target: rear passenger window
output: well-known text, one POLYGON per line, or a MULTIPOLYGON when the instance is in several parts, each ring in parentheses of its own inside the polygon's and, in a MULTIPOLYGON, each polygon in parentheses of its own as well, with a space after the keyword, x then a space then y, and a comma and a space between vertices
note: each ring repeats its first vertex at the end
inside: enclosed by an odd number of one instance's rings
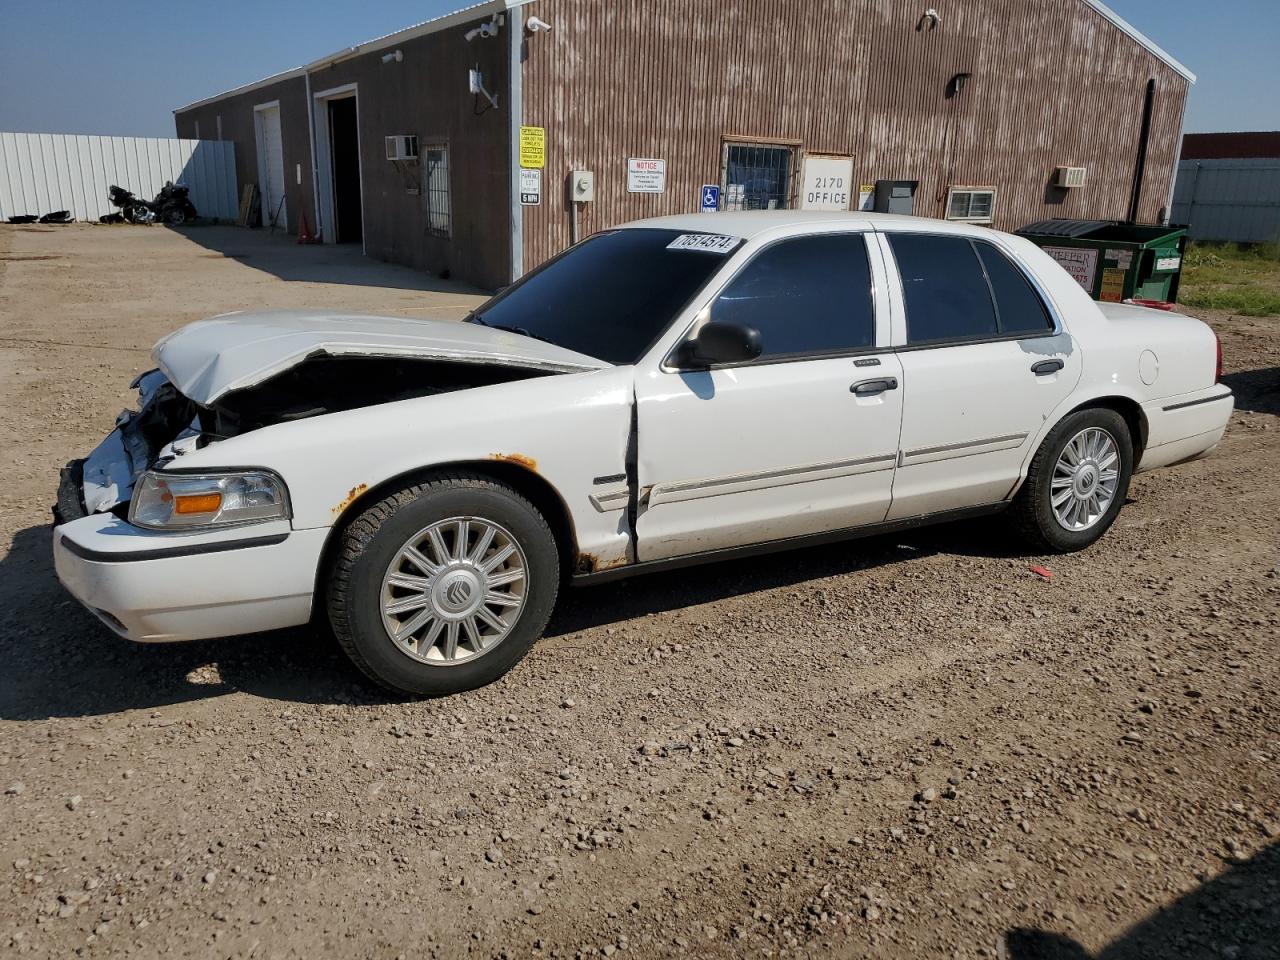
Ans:
POLYGON ((761 334, 763 349, 761 359, 849 352, 875 346, 875 330, 869 265, 864 238, 856 233, 793 238, 770 246, 748 263, 733 279, 712 305, 712 320, 755 327, 761 334))
POLYGON ((962 237, 898 233, 890 233, 889 239, 902 279, 906 311, 908 343, 912 345, 953 340, 985 339, 999 336, 999 329, 991 293, 980 261, 969 239, 962 237))
POLYGON ((1003 335, 1045 333, 1052 329, 1052 322, 1042 301, 1023 273, 992 245, 980 242, 974 242, 986 272, 996 301, 999 327, 1003 335))

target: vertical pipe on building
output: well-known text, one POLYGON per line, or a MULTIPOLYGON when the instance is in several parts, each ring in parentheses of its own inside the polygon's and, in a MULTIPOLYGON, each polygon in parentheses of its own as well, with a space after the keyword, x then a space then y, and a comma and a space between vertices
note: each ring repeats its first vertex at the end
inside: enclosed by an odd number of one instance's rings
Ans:
POLYGON ((522 84, 524 29, 523 11, 518 6, 507 11, 509 30, 509 174, 510 236, 510 281, 514 282, 520 278, 523 272, 523 213, 520 195, 520 131, 523 121, 523 103, 522 84))
POLYGON ((320 209, 317 166, 316 165, 316 143, 314 119, 314 102, 312 97, 310 79, 310 70, 304 71, 306 104, 308 120, 311 175, 313 191, 313 207, 315 223, 313 234, 318 239, 323 237, 322 226, 320 219, 320 209))
POLYGON ((1127 221, 1133 223, 1138 220, 1147 155, 1154 101, 1155 79, 1149 79, 1146 86, 1137 157, 1135 167, 1133 185, 1127 221))

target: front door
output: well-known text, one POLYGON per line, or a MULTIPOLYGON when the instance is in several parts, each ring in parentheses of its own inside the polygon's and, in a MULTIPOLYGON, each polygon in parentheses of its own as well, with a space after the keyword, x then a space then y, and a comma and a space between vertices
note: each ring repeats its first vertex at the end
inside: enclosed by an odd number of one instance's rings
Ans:
POLYGON ((882 521, 889 506, 901 413, 900 367, 893 353, 875 353, 878 340, 871 270, 864 236, 856 232, 782 239, 760 250, 717 294, 704 315, 711 320, 755 327, 761 334, 763 353, 756 361, 714 370, 674 370, 668 366, 637 377, 639 506, 636 522, 638 560, 649 561, 783 539, 882 521))
POLYGON ((1007 498, 1020 475, 1021 467, 1043 422, 1069 396, 1081 374, 1081 359, 1069 334, 1061 330, 1027 276, 993 244, 957 235, 916 234, 904 231, 887 233, 887 259, 898 266, 905 309, 905 331, 899 335, 898 353, 902 366, 903 414, 900 456, 889 519, 901 519, 955 509, 993 504, 1007 498))

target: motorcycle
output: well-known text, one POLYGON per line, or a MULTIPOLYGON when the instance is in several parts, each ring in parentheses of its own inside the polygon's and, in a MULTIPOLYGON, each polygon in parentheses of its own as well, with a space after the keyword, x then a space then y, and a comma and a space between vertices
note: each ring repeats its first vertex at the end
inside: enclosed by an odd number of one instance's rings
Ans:
POLYGON ((112 205, 121 209, 120 215, 126 222, 138 224, 148 224, 154 222, 155 214, 146 201, 142 200, 129 191, 116 185, 111 185, 109 193, 109 199, 112 205))
POLYGON ((194 220, 197 215, 196 208, 189 198, 189 187, 168 181, 152 202, 151 208, 162 222, 178 226, 194 220))
POLYGON ((121 210, 120 215, 108 215, 104 220, 118 216, 128 223, 150 224, 158 221, 177 226, 193 220, 197 217, 196 208, 189 198, 188 186, 167 182, 152 201, 143 200, 131 192, 115 185, 110 186, 109 201, 121 210))

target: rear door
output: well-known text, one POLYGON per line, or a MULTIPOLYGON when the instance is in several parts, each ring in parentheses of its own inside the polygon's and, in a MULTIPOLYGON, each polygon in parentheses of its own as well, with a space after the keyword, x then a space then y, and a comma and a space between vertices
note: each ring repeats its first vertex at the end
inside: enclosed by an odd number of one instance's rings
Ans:
POLYGON ((699 319, 751 325, 761 332, 764 352, 756 361, 709 370, 674 370, 667 361, 637 375, 639 505, 636 523, 638 560, 650 561, 883 521, 889 505, 901 413, 898 360, 892 353, 877 351, 888 343, 887 310, 876 311, 877 300, 887 306, 881 260, 859 232, 783 238, 761 248, 709 300, 699 319), (887 317, 878 329, 877 316, 887 317))
POLYGON ((903 416, 899 458, 889 519, 900 519, 955 509, 992 504, 1007 498, 1019 477, 1028 448, 1043 423, 1074 389, 1082 370, 1080 353, 1031 277, 993 243, 959 234, 926 234, 900 230, 881 235, 892 283, 900 284, 900 296, 894 298, 904 309, 895 322, 894 339, 903 374, 903 416))

